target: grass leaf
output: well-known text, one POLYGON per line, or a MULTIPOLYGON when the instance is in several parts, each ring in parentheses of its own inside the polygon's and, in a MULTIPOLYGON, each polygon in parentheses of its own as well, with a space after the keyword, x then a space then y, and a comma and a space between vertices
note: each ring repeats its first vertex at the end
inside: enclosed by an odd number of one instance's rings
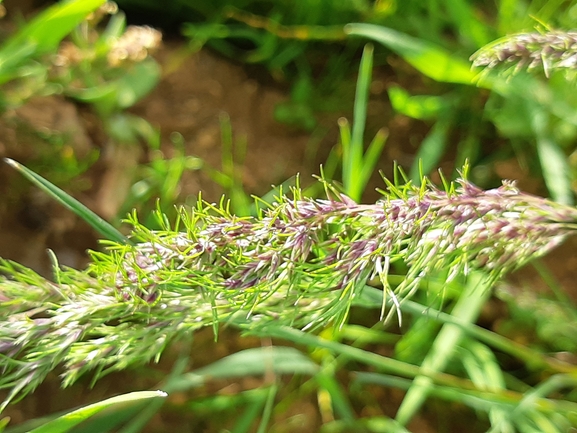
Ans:
MULTIPOLYGON (((41 426, 30 431, 30 433, 62 433, 67 432, 82 422, 101 412, 106 409, 114 409, 112 410, 122 409, 140 403, 141 401, 156 398, 164 398, 168 395, 161 391, 141 391, 122 395, 115 397, 81 408, 59 417, 41 426)), ((81 432, 82 430, 75 429, 76 432, 81 432)))
POLYGON ((274 346, 270 347, 254 348, 232 354, 209 365, 182 376, 180 381, 176 380, 170 389, 180 391, 202 385, 206 380, 262 375, 271 372, 278 374, 299 374, 312 375, 316 373, 319 367, 306 356, 294 348, 274 346))
POLYGON ((563 151, 555 141, 548 137, 537 137, 537 151, 543 172, 543 176, 548 189, 553 199, 561 203, 570 205, 574 203, 571 185, 570 173, 570 169, 567 158, 563 151))
MULTIPOLYGON (((348 35, 365 37, 380 43, 394 51, 423 74, 439 82, 457 83, 470 85, 474 84, 477 73, 472 71, 468 61, 452 54, 443 48, 427 41, 421 40, 385 27, 369 24, 355 23, 346 25, 345 31, 348 35)), ((483 83, 476 83, 482 86, 483 83)))
POLYGON ((47 180, 21 164, 9 158, 5 158, 4 161, 19 172, 54 199, 81 218, 85 221, 104 237, 109 240, 124 244, 131 243, 130 240, 123 235, 114 227, 88 208, 68 194, 47 180))

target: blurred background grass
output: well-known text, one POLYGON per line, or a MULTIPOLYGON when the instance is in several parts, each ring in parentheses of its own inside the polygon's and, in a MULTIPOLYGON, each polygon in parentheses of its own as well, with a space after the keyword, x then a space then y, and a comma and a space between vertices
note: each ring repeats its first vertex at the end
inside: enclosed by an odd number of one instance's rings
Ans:
MULTIPOLYGON (((294 185, 297 171, 310 196, 321 194, 308 177, 322 164, 325 176, 338 184, 355 200, 375 200, 374 188, 382 185, 377 170, 391 174, 394 160, 417 182, 422 172, 438 180, 437 167, 450 177, 468 160, 471 180, 484 188, 497 186, 502 178, 517 178, 524 189, 572 205, 577 187, 577 103, 574 78, 564 73, 492 75, 479 81, 479 71, 471 70, 469 57, 483 46, 510 33, 572 28, 577 16, 577 1, 498 0, 490 3, 471 0, 437 1, 301 0, 175 1, 123 0, 94 15, 102 0, 62 3, 5 1, 0 60, 1 156, 16 158, 117 224, 134 206, 145 216, 158 205, 170 216, 175 203, 194 204, 199 191, 215 202, 223 191, 232 199, 232 211, 244 215, 253 213, 251 194, 272 199, 271 184, 294 185), (151 29, 131 35, 131 25, 148 25, 164 32, 163 46, 151 29), (142 49, 131 58, 131 46, 142 49)), ((574 281, 575 257, 567 249, 552 271, 544 264, 499 286, 494 296, 476 300, 479 311, 462 311, 472 289, 462 280, 439 297, 431 282, 406 309, 403 327, 378 323, 379 301, 369 300, 338 333, 330 329, 318 336, 295 331, 247 338, 225 329, 215 344, 210 333, 196 335, 192 346, 176 346, 161 364, 118 375, 88 392, 87 381, 62 392, 54 379, 9 412, 17 422, 77 406, 79 397, 92 402, 115 393, 155 387, 158 381, 171 395, 158 416, 163 401, 124 403, 113 414, 125 431, 403 431, 495 431, 567 431, 575 426, 575 294, 562 281, 574 281), (428 398, 426 405, 402 403, 411 379, 420 376, 413 366, 428 365, 433 375, 446 371, 453 378, 412 392, 428 398), (464 319, 467 331, 449 339, 441 326, 464 319), (437 315, 422 315, 425 308, 443 310, 437 315), (401 362, 401 373, 388 365, 389 360, 401 362), (402 406, 401 420, 392 421, 402 406)), ((0 171, 2 254, 48 274, 49 270, 38 257, 48 245, 67 263, 82 267, 84 248, 96 248, 95 237, 82 223, 55 208, 4 168, 0 171)), ((76 431, 111 431, 101 420, 76 431)))

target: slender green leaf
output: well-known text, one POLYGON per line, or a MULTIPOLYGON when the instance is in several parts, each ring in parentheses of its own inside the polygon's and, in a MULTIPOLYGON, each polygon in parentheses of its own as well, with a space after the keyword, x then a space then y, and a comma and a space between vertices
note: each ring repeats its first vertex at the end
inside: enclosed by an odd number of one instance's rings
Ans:
POLYGON ((5 418, 0 419, 0 433, 4 432, 6 427, 9 423, 10 422, 10 418, 9 417, 5 417, 5 418))
POLYGON ((315 376, 315 380, 321 389, 329 394, 332 405, 339 418, 351 422, 355 421, 355 414, 350 402, 347 398, 346 392, 342 389, 342 385, 337 381, 333 372, 327 372, 323 371, 315 376))
POLYGON ((382 416, 377 417, 372 417, 365 419, 361 420, 368 430, 373 433, 410 433, 409 431, 392 419, 382 416))
POLYGON ((553 199, 561 203, 570 205, 574 202, 571 184, 570 173, 570 169, 567 158, 562 150, 559 146, 552 138, 542 136, 537 138, 537 148, 539 159, 543 172, 543 176, 548 189, 553 199))
POLYGON ((416 185, 420 184, 423 176, 430 174, 433 169, 438 166, 441 158, 447 145, 450 128, 453 120, 447 117, 438 120, 420 146, 410 171, 410 178, 416 185))
POLYGON ((16 74, 15 69, 28 59, 37 54, 55 50, 62 39, 70 33, 90 13, 103 4, 107 0, 75 0, 56 4, 44 10, 0 46, 0 83, 4 83, 14 78, 16 74))
POLYGON ((354 107, 354 116, 351 134, 350 148, 343 152, 343 181, 346 193, 354 200, 359 200, 365 186, 360 182, 359 175, 362 169, 363 164, 364 142, 364 133, 366 121, 368 100, 372 73, 373 55, 373 49, 372 45, 366 45, 362 56, 357 83, 354 107))
POLYGON ((257 432, 258 433, 266 433, 269 429, 267 428, 270 423, 273 412, 274 405, 276 396, 279 390, 278 384, 274 384, 269 387, 267 396, 264 407, 262 413, 260 417, 261 418, 257 432))
POLYGON ((170 389, 179 391, 200 386, 208 380, 259 375, 263 375, 270 371, 276 374, 297 374, 314 375, 320 367, 295 348, 273 346, 249 349, 228 356, 205 367, 196 370, 181 377, 180 381, 175 381, 170 389))
POLYGON ((399 86, 391 86, 388 90, 389 99, 394 109, 398 112, 406 116, 416 119, 423 120, 436 118, 443 110, 447 108, 448 104, 446 97, 440 96, 420 95, 412 96, 404 89, 399 86))
POLYGON ((377 133, 369 145, 363 159, 363 162, 360 173, 358 177, 358 181, 362 190, 364 190, 379 161, 380 156, 386 143, 388 136, 388 131, 382 127, 377 133))
MULTIPOLYGON (((487 390, 493 392, 498 393, 506 389, 503 373, 493 352, 485 345, 477 341, 470 339, 465 339, 459 348, 458 357, 470 378, 480 390, 487 390)), ((514 428, 509 419, 509 411, 498 405, 496 405, 488 409, 488 415, 492 425, 495 430, 505 433, 514 433, 514 428)))
POLYGON ((56 49, 61 40, 86 18, 85 17, 107 1, 105 0, 73 0, 58 3, 48 8, 38 15, 6 43, 4 48, 6 49, 31 42, 35 44, 38 52, 44 52, 56 49))
MULTIPOLYGON (((398 54, 419 71, 423 74, 437 81, 472 85, 475 84, 476 73, 472 71, 470 63, 466 60, 452 54, 443 48, 427 41, 421 40, 385 27, 369 24, 356 23, 346 25, 345 31, 348 35, 368 38, 384 45, 398 54)), ((487 83, 477 83, 482 86, 487 83)))
POLYGON ((64 206, 73 212, 85 221, 99 233, 107 239, 123 244, 130 243, 130 240, 123 235, 114 227, 78 201, 62 190, 54 185, 50 182, 19 163, 6 157, 4 161, 18 171, 38 187, 64 206))
POLYGON ((118 408, 130 406, 137 404, 144 400, 156 398, 165 398, 167 394, 161 391, 141 391, 115 397, 84 407, 57 418, 41 426, 30 431, 30 433, 62 433, 67 432, 74 427, 84 421, 106 409, 111 408, 118 408))

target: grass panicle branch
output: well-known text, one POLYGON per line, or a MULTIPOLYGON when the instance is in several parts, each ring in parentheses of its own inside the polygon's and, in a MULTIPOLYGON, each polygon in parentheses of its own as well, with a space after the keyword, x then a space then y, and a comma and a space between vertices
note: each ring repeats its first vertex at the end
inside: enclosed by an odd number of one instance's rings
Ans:
POLYGON ((358 204, 328 187, 330 199, 320 200, 305 198, 297 188, 290 198, 284 195, 254 218, 239 218, 229 213, 224 202, 219 206, 203 202, 191 211, 180 210, 178 221, 172 226, 159 214, 165 228, 153 232, 139 223, 135 215, 129 216, 134 244, 109 242, 106 252, 92 252, 92 263, 86 271, 55 267, 55 283, 9 261, 0 262, 0 330, 0 355, 3 359, 0 388, 11 390, 6 403, 33 390, 57 365, 63 365, 62 381, 66 387, 87 371, 95 371, 95 379, 109 372, 157 359, 171 341, 188 336, 200 328, 226 323, 258 326, 271 323, 309 329, 332 323, 339 325, 345 321, 350 308, 367 285, 380 286, 396 306, 416 291, 422 278, 441 275, 448 281, 477 269, 484 269, 493 282, 505 273, 552 249, 577 229, 577 209, 520 192, 513 183, 505 182, 500 188, 484 191, 463 179, 441 191, 426 180, 421 187, 392 185, 377 204, 358 204), (400 284, 391 284, 388 276, 400 262, 407 271, 400 284))
POLYGON ((484 67, 491 69, 498 67, 509 68, 513 67, 513 72, 517 72, 523 69, 542 69, 547 77, 551 70, 557 69, 572 70, 577 69, 577 31, 553 31, 545 33, 520 33, 504 37, 484 47, 473 55, 471 59, 475 67, 484 67))

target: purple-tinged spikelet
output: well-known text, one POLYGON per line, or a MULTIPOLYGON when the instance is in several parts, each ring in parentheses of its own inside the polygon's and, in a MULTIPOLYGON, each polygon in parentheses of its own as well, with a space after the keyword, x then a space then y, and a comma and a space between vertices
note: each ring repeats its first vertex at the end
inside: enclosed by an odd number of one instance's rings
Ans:
POLYGON ((542 68, 547 76, 552 69, 577 69, 577 32, 573 31, 564 32, 558 31, 544 33, 521 33, 508 36, 498 40, 482 48, 471 57, 474 66, 479 67, 495 68, 501 66, 505 68, 513 66, 516 72, 524 68, 531 69, 542 68))
POLYGON ((271 210, 261 219, 242 219, 230 217, 204 215, 200 220, 201 227, 193 238, 180 235, 160 236, 156 242, 141 244, 124 257, 123 270, 116 275, 119 292, 150 296, 174 269, 189 270, 180 282, 193 290, 207 289, 237 303, 255 302, 254 293, 266 298, 279 296, 293 304, 301 302, 314 292, 319 299, 333 299, 335 292, 347 292, 352 297, 369 281, 379 278, 384 286, 390 264, 401 260, 409 270, 404 282, 393 290, 396 297, 408 296, 421 278, 443 271, 449 280, 475 269, 484 269, 494 279, 553 248, 576 229, 577 210, 537 197, 520 192, 513 183, 505 182, 500 188, 484 191, 464 179, 453 194, 431 187, 423 191, 415 187, 404 198, 387 198, 372 205, 360 205, 343 196, 338 200, 288 199, 271 210))

